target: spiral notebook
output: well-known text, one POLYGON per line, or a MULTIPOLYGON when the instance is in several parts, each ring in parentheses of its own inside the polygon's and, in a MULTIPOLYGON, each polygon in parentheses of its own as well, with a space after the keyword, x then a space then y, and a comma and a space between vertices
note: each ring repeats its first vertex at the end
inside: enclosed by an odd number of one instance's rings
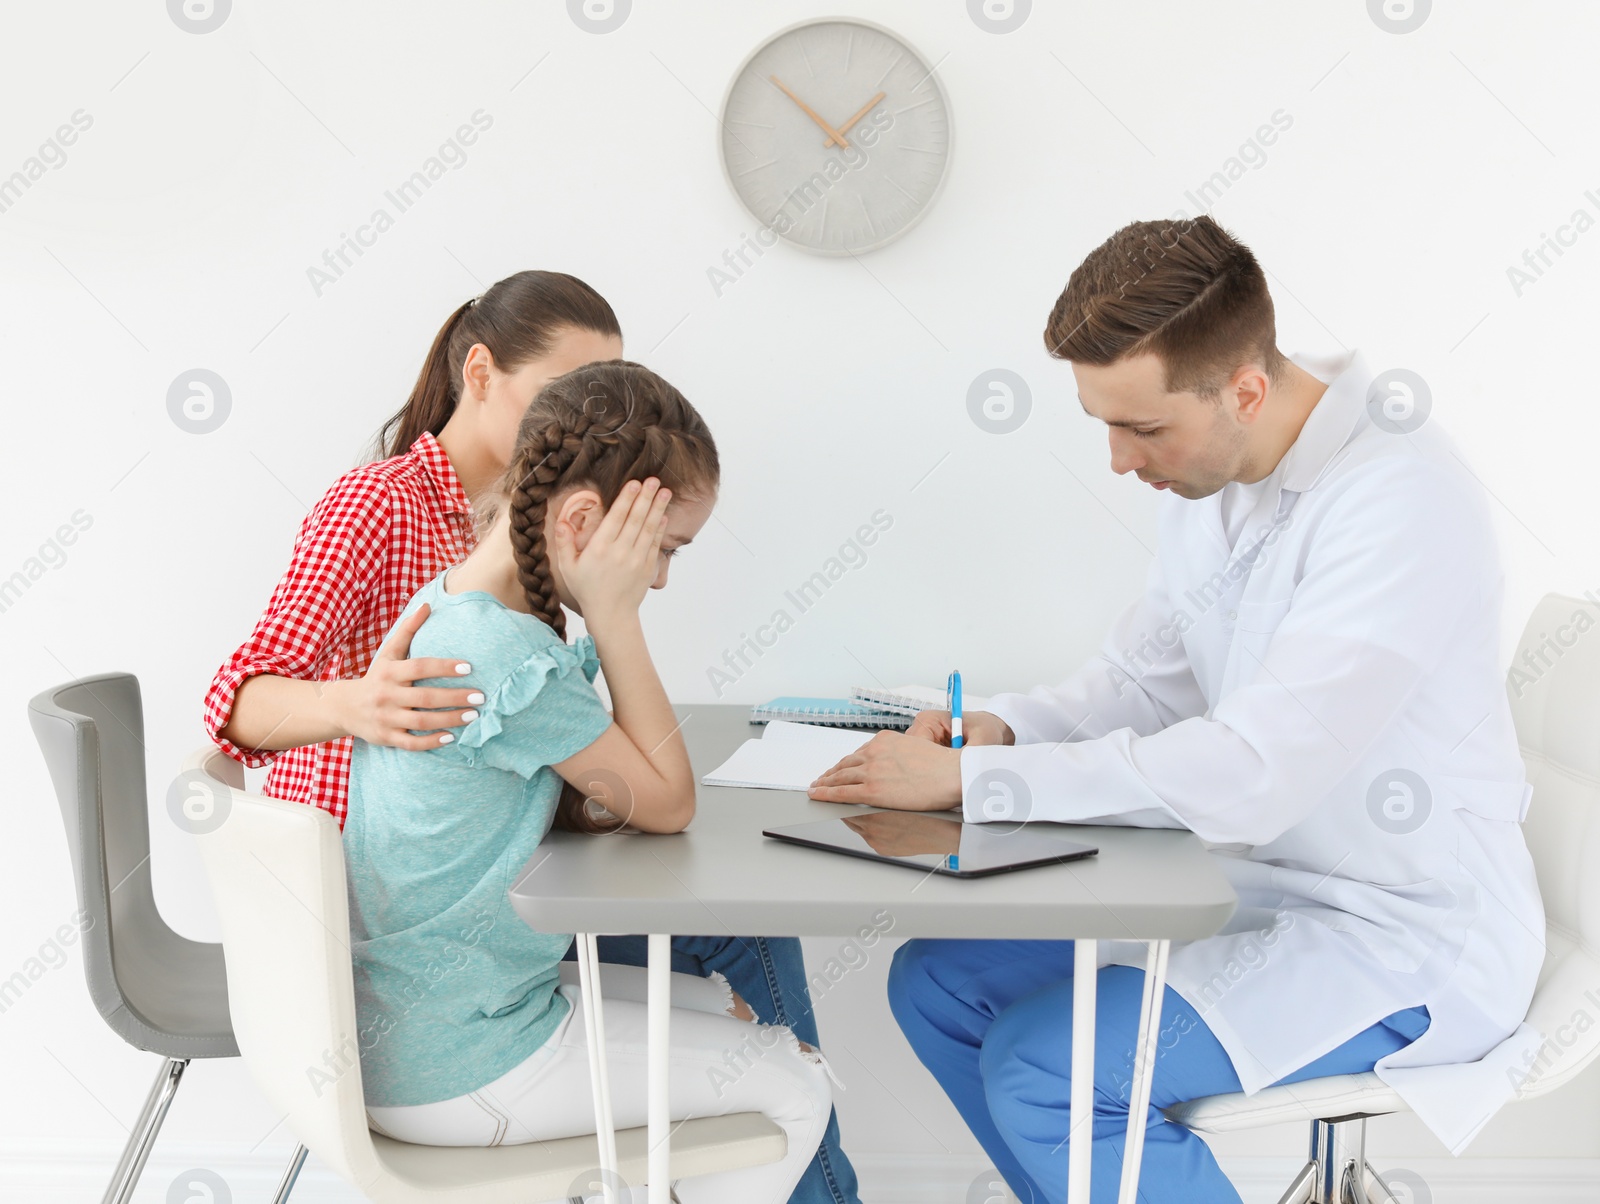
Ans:
MULTIPOLYGON (((944 710, 949 706, 945 688, 911 684, 885 689, 873 689, 856 686, 851 688, 851 701, 863 706, 876 708, 913 717, 922 710, 944 710)), ((984 709, 988 698, 967 693, 963 696, 963 711, 976 711, 984 709)))
POLYGON ((904 730, 911 723, 911 717, 903 713, 861 704, 848 699, 792 696, 783 696, 752 708, 751 723, 781 721, 847 728, 904 730))

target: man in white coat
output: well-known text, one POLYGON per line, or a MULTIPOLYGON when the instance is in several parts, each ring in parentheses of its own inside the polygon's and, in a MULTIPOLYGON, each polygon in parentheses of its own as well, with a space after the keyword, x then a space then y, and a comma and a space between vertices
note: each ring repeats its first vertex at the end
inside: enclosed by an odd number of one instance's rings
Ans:
MULTIPOLYGON (((1113 235, 1075 271, 1048 320, 1046 348, 1071 364, 1084 410, 1108 426, 1113 467, 1170 494, 1145 592, 1117 621, 1099 655, 1063 683, 990 698, 986 711, 965 716, 963 749, 951 749, 948 712, 924 712, 906 734, 882 732, 817 780, 811 798, 921 811, 959 806, 968 822, 1025 819, 1188 828, 1206 840, 1237 890, 1241 906, 1221 936, 1173 945, 1140 1198, 1205 1203, 1239 1201, 1202 1141, 1155 1110, 1184 1099, 1372 1068, 1458 1154, 1505 1100, 1538 1035, 1523 1022, 1543 957, 1543 911, 1520 825, 1530 800, 1498 660, 1501 576, 1483 492, 1403 371, 1375 377, 1358 352, 1323 361, 1280 354, 1265 277, 1252 253, 1210 219, 1134 223, 1113 235)), ((1070 942, 911 941, 895 957, 890 998, 902 1028, 1021 1200, 1064 1199, 1072 961, 1070 942)), ((1097 1037, 1094 1201, 1115 1199, 1144 961, 1142 945, 1101 944, 1097 1037)))

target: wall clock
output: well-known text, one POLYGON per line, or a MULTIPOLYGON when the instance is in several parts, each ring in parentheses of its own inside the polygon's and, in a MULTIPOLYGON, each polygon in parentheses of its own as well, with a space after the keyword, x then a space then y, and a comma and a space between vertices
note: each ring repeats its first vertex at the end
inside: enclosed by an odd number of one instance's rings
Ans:
POLYGON ((951 150, 951 118, 947 99, 932 65, 895 33, 855 18, 808 21, 779 32, 747 57, 730 84, 721 112, 721 160, 729 183, 745 207, 776 236, 805 250, 832 255, 856 254, 886 245, 909 230, 930 209, 944 181, 951 150))

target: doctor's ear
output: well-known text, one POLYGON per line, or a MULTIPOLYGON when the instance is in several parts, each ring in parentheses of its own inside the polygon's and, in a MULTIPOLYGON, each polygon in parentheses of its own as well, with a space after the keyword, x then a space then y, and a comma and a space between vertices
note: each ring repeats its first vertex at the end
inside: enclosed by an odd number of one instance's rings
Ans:
POLYGON ((1246 364, 1235 371, 1227 385, 1236 395, 1238 421, 1251 424, 1262 416, 1270 385, 1270 379, 1263 368, 1254 364, 1246 364))

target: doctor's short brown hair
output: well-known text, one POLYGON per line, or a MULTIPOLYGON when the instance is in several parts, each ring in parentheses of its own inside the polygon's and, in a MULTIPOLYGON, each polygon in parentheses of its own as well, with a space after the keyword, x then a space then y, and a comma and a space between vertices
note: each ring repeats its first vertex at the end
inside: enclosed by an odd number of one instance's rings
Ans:
POLYGON ((1275 314, 1264 274, 1253 253, 1206 214, 1196 218, 1133 222, 1116 231, 1077 266, 1052 310, 1044 334, 1047 351, 1056 358, 1104 367, 1128 356, 1153 353, 1161 359, 1168 392, 1193 392, 1212 399, 1233 371, 1248 362, 1258 362, 1275 381, 1286 362, 1276 347, 1275 314))

